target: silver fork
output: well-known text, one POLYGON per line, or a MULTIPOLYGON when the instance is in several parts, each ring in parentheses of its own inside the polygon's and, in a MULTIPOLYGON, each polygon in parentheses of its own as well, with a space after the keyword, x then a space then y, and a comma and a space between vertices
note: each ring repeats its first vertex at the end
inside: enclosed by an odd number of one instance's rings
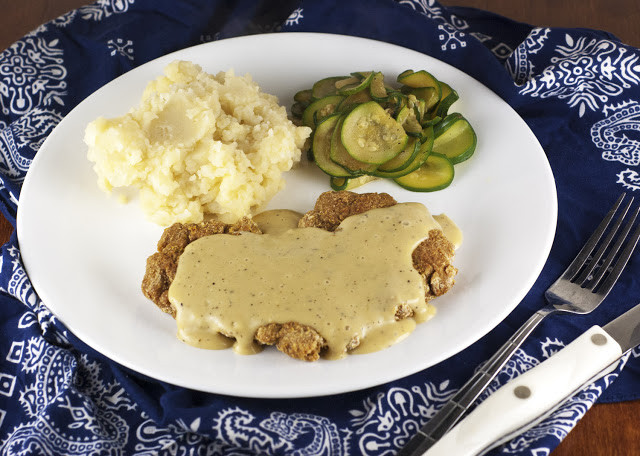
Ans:
POLYGON ((548 304, 530 317, 521 327, 456 393, 418 432, 399 452, 397 456, 414 456, 421 455, 455 425, 492 381, 523 342, 540 323, 549 315, 560 312, 578 314, 586 314, 592 311, 603 301, 618 279, 633 251, 640 237, 640 224, 622 250, 622 246, 633 226, 640 210, 640 206, 633 211, 613 245, 609 248, 614 237, 622 225, 633 202, 632 196, 603 240, 603 236, 626 196, 622 194, 566 270, 544 294, 548 304))

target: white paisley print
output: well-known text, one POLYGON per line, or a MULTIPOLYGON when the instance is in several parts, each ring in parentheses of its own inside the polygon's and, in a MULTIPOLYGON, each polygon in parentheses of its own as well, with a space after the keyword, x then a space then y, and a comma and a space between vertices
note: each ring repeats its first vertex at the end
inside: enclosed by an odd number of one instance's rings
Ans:
POLYGON ((516 85, 521 86, 534 76, 535 69, 534 65, 530 56, 538 53, 542 48, 549 35, 550 29, 546 28, 533 28, 527 37, 513 52, 505 64, 507 69, 511 75, 516 85))
POLYGON ((609 40, 583 36, 576 39, 565 33, 565 44, 557 46, 555 50, 556 55, 551 58, 551 65, 547 66, 541 74, 527 80, 520 92, 520 94, 543 98, 556 97, 567 102, 570 107, 576 107, 581 118, 587 110, 594 111, 606 104, 613 98, 621 95, 624 90, 640 83, 640 72, 639 57, 623 45, 609 40))
POLYGON ((593 125, 590 132, 593 143, 599 149, 604 160, 618 162, 628 167, 617 174, 617 183, 621 184, 626 190, 640 190, 640 176, 637 171, 631 168, 640 166, 640 103, 635 100, 629 100, 618 104, 605 106, 603 112, 605 117, 593 125))
POLYGON ((435 0, 402 0, 398 3, 408 6, 430 18, 442 22, 438 26, 439 33, 438 38, 441 43, 441 48, 443 51, 448 50, 455 50, 467 47, 466 34, 462 31, 469 27, 465 20, 459 18, 454 15, 450 15, 449 21, 445 16, 443 8, 438 5, 435 0))
POLYGON ((352 417, 351 423, 355 430, 356 443, 355 454, 370 455, 393 455, 413 437, 423 424, 431 418, 436 412, 456 391, 449 387, 448 380, 436 385, 428 382, 422 386, 415 385, 409 389, 398 387, 391 388, 385 393, 380 393, 374 398, 367 398, 364 402, 364 410, 350 410, 352 417))
POLYGON ((20 115, 28 113, 35 107, 64 105, 63 98, 67 90, 65 79, 67 72, 63 64, 62 50, 57 47, 59 43, 57 39, 49 41, 42 37, 36 36, 25 38, 15 43, 0 54, 0 109, 4 115, 14 114, 20 115))
POLYGON ((82 19, 89 20, 99 21, 109 17, 114 14, 118 14, 125 13, 136 0, 99 0, 92 4, 81 7, 73 12, 74 14, 78 14, 82 19))

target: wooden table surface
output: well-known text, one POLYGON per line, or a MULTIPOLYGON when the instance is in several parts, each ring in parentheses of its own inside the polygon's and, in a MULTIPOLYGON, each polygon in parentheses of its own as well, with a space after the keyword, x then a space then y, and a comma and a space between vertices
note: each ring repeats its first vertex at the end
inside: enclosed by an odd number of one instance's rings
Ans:
MULTIPOLYGON (((628 44, 640 48, 640 10, 636 0, 454 0, 442 0, 441 4, 474 7, 492 11, 513 19, 539 26, 574 27, 592 28, 609 31, 628 44)), ((640 427, 637 422, 640 415, 640 401, 611 404, 598 404, 593 407, 552 454, 556 456, 588 455, 593 456, 615 456, 640 455, 640 427)), ((0 21, 0 50, 4 49, 28 32, 50 19, 88 2, 84 0, 0 0, 0 10, 2 14, 0 21)), ((0 215, 0 243, 5 243, 14 228, 0 215)))

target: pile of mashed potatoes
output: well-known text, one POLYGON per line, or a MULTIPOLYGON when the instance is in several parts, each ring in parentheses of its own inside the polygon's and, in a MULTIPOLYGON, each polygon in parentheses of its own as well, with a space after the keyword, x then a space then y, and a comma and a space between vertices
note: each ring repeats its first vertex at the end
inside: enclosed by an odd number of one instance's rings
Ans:
POLYGON ((89 160, 93 162, 100 188, 109 193, 118 187, 138 189, 141 207, 152 221, 165 226, 177 222, 201 222, 207 213, 229 224, 254 212, 285 186, 282 175, 300 160, 302 148, 311 131, 308 127, 296 127, 288 118, 285 108, 279 105, 276 97, 263 93, 250 76, 235 76, 232 70, 214 75, 203 72, 200 66, 184 61, 175 61, 165 68, 164 75, 149 83, 144 92, 140 104, 121 117, 111 119, 99 118, 89 124, 85 132, 89 160))

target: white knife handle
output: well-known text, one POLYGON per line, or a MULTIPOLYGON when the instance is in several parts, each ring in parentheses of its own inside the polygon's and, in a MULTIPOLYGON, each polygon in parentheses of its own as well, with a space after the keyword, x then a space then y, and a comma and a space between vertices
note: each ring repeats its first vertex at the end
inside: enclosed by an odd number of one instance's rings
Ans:
POLYGON ((600 373, 604 375, 616 368, 615 361, 622 356, 622 350, 617 342, 598 326, 594 326, 564 348, 545 361, 509 382, 491 395, 425 453, 427 456, 477 455, 495 446, 497 442, 503 443, 510 436, 527 425, 538 420, 587 382, 600 373), (601 371, 610 365, 607 371, 601 371))

